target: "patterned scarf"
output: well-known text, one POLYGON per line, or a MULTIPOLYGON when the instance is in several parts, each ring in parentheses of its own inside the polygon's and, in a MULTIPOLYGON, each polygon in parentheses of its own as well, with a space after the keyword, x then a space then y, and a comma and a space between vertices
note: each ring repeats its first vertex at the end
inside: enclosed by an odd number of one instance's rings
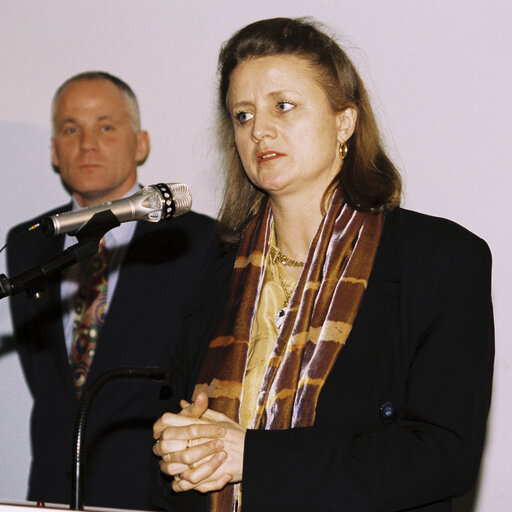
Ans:
MULTIPOLYGON (((371 271, 382 231, 384 216, 354 210, 344 202, 339 186, 333 196, 331 204, 312 242, 304 268, 291 298, 288 312, 281 327, 258 393, 258 403, 253 425, 254 429, 286 429, 313 425, 318 397, 327 377, 348 337, 359 308, 371 271)), ((258 303, 264 275, 272 218, 268 201, 251 222, 239 249, 233 272, 228 302, 216 336, 211 342, 202 365, 194 392, 205 391, 210 398, 209 407, 224 414, 238 422, 251 329, 258 303)), ((231 512, 236 499, 233 485, 210 494, 210 512, 231 512)))

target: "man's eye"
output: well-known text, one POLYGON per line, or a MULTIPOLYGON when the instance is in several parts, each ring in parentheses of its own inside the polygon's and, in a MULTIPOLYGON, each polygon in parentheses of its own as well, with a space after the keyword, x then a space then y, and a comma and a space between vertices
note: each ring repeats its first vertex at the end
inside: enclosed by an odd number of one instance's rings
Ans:
POLYGON ((110 132, 114 130, 114 127, 111 125, 103 125, 102 128, 102 130, 106 132, 110 132))
POLYGON ((248 121, 253 117, 253 114, 246 112, 241 112, 235 115, 236 119, 242 124, 244 124, 248 121))
POLYGON ((67 127, 63 129, 64 134, 75 134, 77 132, 77 128, 75 127, 67 127))
POLYGON ((292 103, 287 101, 280 101, 282 102, 278 102, 277 106, 279 111, 282 112, 286 112, 294 108, 296 106, 292 103))

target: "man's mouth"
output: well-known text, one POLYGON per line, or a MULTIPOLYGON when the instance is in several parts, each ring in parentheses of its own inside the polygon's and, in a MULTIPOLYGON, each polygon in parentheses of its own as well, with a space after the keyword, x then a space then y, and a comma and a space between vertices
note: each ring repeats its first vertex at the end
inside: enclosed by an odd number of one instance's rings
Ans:
POLYGON ((101 165, 97 163, 83 163, 78 166, 81 168, 87 168, 100 167, 101 165))

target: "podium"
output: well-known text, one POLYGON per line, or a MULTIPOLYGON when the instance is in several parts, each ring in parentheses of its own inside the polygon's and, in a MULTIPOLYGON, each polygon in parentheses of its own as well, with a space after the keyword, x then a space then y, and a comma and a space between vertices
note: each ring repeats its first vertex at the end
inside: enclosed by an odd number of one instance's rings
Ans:
MULTIPOLYGON (((53 504, 51 503, 39 504, 35 502, 25 501, 10 501, 6 502, 0 502, 0 512, 42 512, 46 511, 51 512, 61 512, 64 510, 70 510, 69 505, 61 504, 53 504)), ((94 512, 148 512, 146 511, 140 511, 129 509, 106 508, 85 506, 83 510, 94 512)))
POLYGON ((120 367, 108 370, 99 375, 81 397, 76 415, 72 451, 72 477, 70 499, 70 505, 23 501, 0 502, 0 512, 36 512, 45 510, 55 512, 65 510, 89 511, 102 512, 136 511, 132 509, 124 509, 93 507, 84 506, 84 478, 82 470, 85 465, 85 456, 82 452, 85 437, 88 414, 96 396, 106 383, 118 378, 145 379, 160 381, 165 379, 165 372, 159 367, 120 367))

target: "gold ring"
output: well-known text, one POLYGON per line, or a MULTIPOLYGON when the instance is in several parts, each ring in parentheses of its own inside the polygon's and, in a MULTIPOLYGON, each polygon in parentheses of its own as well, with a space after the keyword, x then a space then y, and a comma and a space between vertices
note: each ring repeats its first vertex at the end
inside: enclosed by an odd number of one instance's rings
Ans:
POLYGON ((188 464, 189 471, 190 470, 194 470, 195 468, 195 467, 194 463, 190 463, 192 464, 188 464))
POLYGON ((185 449, 189 449, 190 445, 190 439, 188 439, 186 443, 186 445, 185 449))

